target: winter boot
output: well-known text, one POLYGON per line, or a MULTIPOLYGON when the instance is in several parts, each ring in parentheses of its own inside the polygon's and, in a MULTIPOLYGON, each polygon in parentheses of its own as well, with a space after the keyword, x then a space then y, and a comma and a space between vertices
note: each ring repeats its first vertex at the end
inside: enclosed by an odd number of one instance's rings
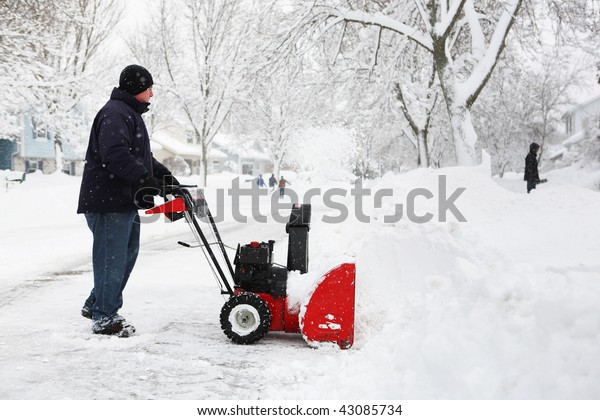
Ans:
POLYGON ((105 317, 95 321, 92 328, 94 334, 111 335, 115 335, 119 337, 129 337, 135 333, 135 328, 130 325, 125 323, 125 319, 119 315, 115 315, 111 317, 105 317))
POLYGON ((91 319, 92 319, 92 310, 90 307, 86 306, 84 306, 81 310, 81 315, 86 318, 91 319))

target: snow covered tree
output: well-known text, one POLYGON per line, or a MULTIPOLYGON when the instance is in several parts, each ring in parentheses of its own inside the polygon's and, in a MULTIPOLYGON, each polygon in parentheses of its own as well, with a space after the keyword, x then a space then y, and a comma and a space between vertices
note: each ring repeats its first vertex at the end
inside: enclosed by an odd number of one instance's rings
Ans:
POLYGON ((523 171, 523 155, 527 153, 531 141, 541 145, 540 161, 548 141, 556 138, 562 124, 562 116, 573 103, 568 91, 583 84, 585 62, 578 62, 558 50, 546 52, 540 51, 534 55, 521 53, 513 50, 500 66, 495 75, 490 80, 490 88, 484 92, 473 112, 475 126, 482 139, 482 145, 492 156, 493 172, 502 175, 507 170, 523 171))
MULTIPOLYGON (((343 62, 344 66, 338 65, 332 69, 348 74, 351 70, 356 73, 355 79, 343 87, 356 92, 350 95, 354 100, 351 107, 371 109, 372 118, 378 120, 380 124, 399 131, 390 136, 398 141, 407 141, 414 147, 417 165, 425 167, 430 166, 430 129, 434 119, 434 111, 438 102, 438 92, 437 77, 430 55, 421 53, 420 49, 405 40, 388 33, 383 33, 381 28, 366 27, 360 28, 352 35, 352 27, 345 27, 344 32, 345 41, 338 47, 336 63, 343 62), (382 122, 381 111, 387 114, 382 122)), ((376 157, 388 160, 386 155, 376 157)), ((366 126, 363 124, 359 132, 366 126)), ((380 132, 376 139, 384 133, 380 132)), ((372 127, 378 131, 376 126, 372 127)))
POLYGON ((44 71, 43 65, 32 59, 46 39, 44 24, 48 19, 51 9, 51 2, 47 1, 19 0, 8 0, 0 2, 0 84, 3 90, 3 99, 0 103, 0 137, 17 141, 20 131, 20 125, 18 116, 27 106, 28 102, 35 102, 33 93, 41 84, 37 75, 44 71))
MULTIPOLYGON (((487 83, 504 49, 507 36, 523 3, 523 0, 513 0, 476 2, 472 0, 391 0, 383 2, 379 11, 369 11, 361 4, 354 5, 354 9, 338 5, 320 13, 327 14, 330 26, 336 23, 349 22, 375 26, 387 31, 391 31, 418 45, 431 55, 449 115, 453 133, 455 153, 459 165, 473 165, 477 163, 476 148, 477 137, 471 119, 471 108, 487 83)), ((326 8, 330 2, 321 5, 326 8)))
POLYGON ((569 107, 573 105, 573 100, 569 97, 569 93, 572 89, 582 85, 585 75, 585 61, 574 61, 572 56, 565 56, 556 49, 553 53, 547 54, 539 59, 540 67, 526 72, 525 85, 529 87, 530 101, 532 108, 532 118, 527 124, 533 140, 540 144, 540 153, 539 160, 541 161, 547 140, 553 138, 562 123, 562 117, 569 107))
POLYGON ((528 152, 528 145, 532 142, 531 133, 527 125, 533 116, 533 103, 528 99, 532 96, 525 82, 524 71, 512 59, 512 63, 503 62, 489 81, 489 86, 483 94, 473 109, 473 122, 479 136, 482 148, 491 155, 492 173, 502 177, 506 171, 522 171, 524 152, 528 152))
POLYGON ((576 46, 588 52, 596 53, 600 45, 600 2, 597 0, 572 0, 568 1, 556 0, 546 0, 548 1, 536 2, 538 14, 548 17, 555 39, 557 45, 567 45, 576 46))
POLYGON ((187 123, 194 134, 195 141, 202 149, 201 179, 205 186, 208 165, 207 158, 209 148, 215 136, 224 125, 231 113, 233 106, 243 92, 249 89, 250 81, 256 73, 255 36, 260 19, 260 9, 267 6, 257 1, 217 0, 207 0, 200 3, 194 0, 164 1, 160 2, 159 18, 155 40, 161 46, 162 86, 166 92, 176 98, 179 109, 185 117, 187 123))
POLYGON ((293 149, 293 142, 298 139, 298 134, 304 129, 310 126, 318 125, 317 121, 322 115, 324 108, 322 98, 323 91, 328 89, 321 84, 320 71, 316 71, 313 60, 303 59, 298 55, 290 55, 276 67, 264 71, 257 76, 253 89, 245 100, 243 109, 237 112, 238 120, 242 119, 243 123, 237 131, 243 131, 244 135, 256 138, 264 148, 273 164, 273 172, 278 179, 280 170, 283 164, 290 161, 289 156, 293 149))
POLYGON ((281 73, 258 84, 251 104, 252 110, 251 114, 255 117, 252 122, 254 129, 248 131, 257 137, 264 146, 273 164, 273 172, 278 179, 281 166, 288 154, 294 133, 301 127, 303 110, 304 96, 292 86, 295 84, 293 69, 282 69, 281 73))
POLYGON ((433 111, 437 103, 438 96, 436 92, 431 92, 431 87, 434 83, 435 73, 432 77, 429 92, 422 98, 425 99, 425 111, 418 114, 423 117, 419 119, 415 119, 415 113, 410 110, 412 103, 420 104, 424 101, 420 101, 416 98, 410 100, 403 91, 403 86, 399 83, 396 84, 395 89, 400 108, 410 127, 410 133, 408 137, 415 148, 417 152, 417 164, 421 167, 426 167, 430 166, 430 156, 429 131, 433 115, 433 111))
MULTIPOLYGON (((84 138, 87 131, 83 126, 82 110, 78 108, 79 102, 97 87, 97 75, 91 65, 101 46, 118 20, 119 12, 117 1, 83 0, 71 0, 65 1, 43 0, 34 2, 24 1, 12 1, 0 3, 1 8, 8 6, 7 16, 2 17, 8 21, 8 27, 12 29, 5 37, 9 40, 8 46, 15 55, 8 63, 20 70, 14 81, 7 83, 21 99, 23 104, 21 108, 28 108, 48 131, 53 133, 55 145, 57 170, 62 172, 62 142, 84 138)), ((2 73, 14 73, 16 69, 2 68, 2 73)))
MULTIPOLYGON (((331 57, 320 66, 330 73, 328 95, 335 95, 337 101, 336 108, 343 104, 345 116, 340 119, 358 135, 379 143, 369 148, 357 138, 356 145, 359 149, 368 149, 370 165, 383 172, 389 168, 398 168, 414 157, 418 165, 425 166, 430 165, 429 154, 431 145, 429 135, 434 119, 434 110, 438 102, 437 77, 429 54, 422 53, 419 48, 402 38, 374 26, 349 24, 345 23, 339 34, 334 31, 319 32, 311 38, 331 57), (395 142, 408 143, 408 147, 395 142), (382 127, 393 131, 387 133, 382 127), (367 119, 371 119, 377 123, 370 123, 367 119), (391 151, 399 155, 392 156, 391 151), (373 134, 365 131, 374 130, 373 134)), ((356 152, 357 167, 362 167, 360 151, 356 152)), ((368 7, 378 7, 378 3, 370 3, 368 7)))

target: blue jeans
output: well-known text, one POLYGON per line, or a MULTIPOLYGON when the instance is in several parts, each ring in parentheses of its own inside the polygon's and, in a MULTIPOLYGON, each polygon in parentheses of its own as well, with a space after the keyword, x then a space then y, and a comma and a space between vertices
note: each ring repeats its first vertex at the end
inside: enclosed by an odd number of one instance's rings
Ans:
POLYGON ((94 286, 84 306, 92 307, 92 320, 115 316, 123 304, 122 293, 126 285, 137 258, 139 249, 140 229, 140 220, 137 211, 118 213, 90 213, 85 215, 88 226, 93 234, 93 250, 92 255, 94 279, 94 286))

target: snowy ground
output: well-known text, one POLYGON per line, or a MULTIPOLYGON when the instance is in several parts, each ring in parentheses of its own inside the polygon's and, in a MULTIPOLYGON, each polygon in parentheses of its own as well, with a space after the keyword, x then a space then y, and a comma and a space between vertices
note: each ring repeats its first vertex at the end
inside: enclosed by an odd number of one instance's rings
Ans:
MULTIPOLYGON (((81 215, 74 214, 80 179, 61 175, 32 174, 25 183, 0 190, 0 399, 461 399, 600 399, 600 364, 596 363, 600 340, 600 217, 600 194, 593 189, 599 173, 572 169, 552 172, 551 181, 527 196, 519 175, 492 180, 482 168, 448 168, 439 171, 419 169, 402 175, 387 175, 366 185, 374 190, 393 188, 394 197, 384 199, 380 209, 365 198, 365 213, 374 218, 368 225, 351 218, 342 224, 321 223, 323 214, 337 215, 319 200, 314 202, 310 249, 312 276, 346 259, 357 261, 356 345, 349 351, 308 347, 299 335, 271 334, 254 346, 232 345, 220 331, 218 317, 223 301, 200 251, 178 247, 177 240, 193 241, 184 222, 144 224, 141 255, 125 293, 124 316, 137 327, 137 335, 127 339, 92 336, 90 322, 78 314, 92 284, 90 258, 91 236, 81 215), (393 213, 394 203, 405 203, 409 189, 430 188, 435 199, 417 198, 417 215, 430 211, 435 216, 432 222, 418 225, 405 218, 394 224, 382 223, 383 215, 393 213), (437 222, 438 175, 447 175, 449 196, 456 187, 467 187, 456 203, 468 222, 458 223, 450 214, 447 222, 437 222)), ((275 222, 239 224, 227 217, 220 225, 224 241, 233 246, 242 241, 276 239, 277 260, 284 262, 287 248, 284 226, 275 222)), ((231 178, 225 174, 209 180, 209 185, 227 186, 231 178)), ((300 178, 292 186, 301 192, 304 186, 300 178)), ((353 214, 352 196, 343 201, 353 214)), ((260 204, 266 209, 267 197, 260 204)))

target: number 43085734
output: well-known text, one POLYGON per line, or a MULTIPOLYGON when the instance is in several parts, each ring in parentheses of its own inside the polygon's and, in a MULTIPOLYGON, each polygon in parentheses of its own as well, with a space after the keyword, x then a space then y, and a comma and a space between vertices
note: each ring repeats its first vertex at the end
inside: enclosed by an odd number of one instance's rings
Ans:
POLYGON ((340 409, 336 410, 343 415, 401 415, 402 412, 401 405, 393 406, 395 405, 388 405, 382 404, 376 405, 372 404, 370 405, 343 405, 340 409))

